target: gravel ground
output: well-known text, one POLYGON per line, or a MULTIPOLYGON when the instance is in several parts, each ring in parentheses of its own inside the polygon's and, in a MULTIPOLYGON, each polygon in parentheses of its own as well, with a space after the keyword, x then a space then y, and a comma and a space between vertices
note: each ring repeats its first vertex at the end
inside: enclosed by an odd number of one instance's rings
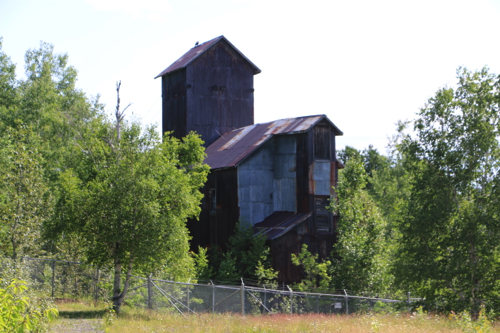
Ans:
POLYGON ((65 333, 88 332, 104 333, 102 326, 102 320, 98 319, 59 319, 50 326, 49 332, 60 333, 65 333))

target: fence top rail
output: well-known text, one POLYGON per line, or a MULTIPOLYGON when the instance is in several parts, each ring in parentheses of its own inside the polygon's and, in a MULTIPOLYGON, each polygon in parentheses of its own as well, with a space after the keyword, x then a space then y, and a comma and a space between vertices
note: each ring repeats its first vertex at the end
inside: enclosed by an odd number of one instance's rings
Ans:
MULTIPOLYGON (((312 296, 321 297, 338 298, 345 299, 346 295, 342 294, 335 294, 317 293, 294 291, 287 291, 257 287, 249 286, 245 286, 244 288, 249 291, 253 291, 290 295, 292 292, 294 296, 312 296)), ((154 281, 169 283, 181 285, 194 286, 213 286, 217 288, 224 289, 236 290, 241 289, 241 286, 232 286, 222 285, 204 284, 180 282, 158 279, 150 279, 154 281)), ((405 301, 384 298, 370 297, 361 296, 347 295, 347 297, 350 298, 359 299, 370 300, 395 303, 405 301)), ((147 280, 146 278, 138 277, 136 278, 147 280)))

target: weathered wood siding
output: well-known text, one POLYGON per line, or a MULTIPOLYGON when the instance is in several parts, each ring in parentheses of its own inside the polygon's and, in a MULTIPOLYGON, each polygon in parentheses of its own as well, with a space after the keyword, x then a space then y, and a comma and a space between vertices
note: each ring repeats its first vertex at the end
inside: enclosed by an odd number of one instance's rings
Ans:
POLYGON ((224 170, 218 170, 210 172, 207 182, 203 190, 204 196, 201 207, 202 209, 198 220, 194 219, 190 219, 187 225, 192 237, 190 244, 193 251, 197 251, 198 246, 206 247, 213 246, 219 246, 224 247, 227 243, 230 237, 234 232, 236 224, 239 218, 238 196, 237 185, 237 174, 236 169, 228 169, 224 170), (212 211, 212 204, 210 191, 215 189, 215 212, 212 211))
POLYGON ((186 84, 191 86, 187 91, 187 121, 188 130, 193 130, 199 133, 205 141, 207 147, 223 134, 234 129, 253 124, 254 120, 253 70, 249 63, 245 60, 225 42, 220 42, 190 64, 186 69, 186 84))
POLYGON ((180 70, 162 77, 162 133, 169 131, 173 131, 173 136, 179 138, 183 137, 187 134, 186 111, 186 70, 180 70))

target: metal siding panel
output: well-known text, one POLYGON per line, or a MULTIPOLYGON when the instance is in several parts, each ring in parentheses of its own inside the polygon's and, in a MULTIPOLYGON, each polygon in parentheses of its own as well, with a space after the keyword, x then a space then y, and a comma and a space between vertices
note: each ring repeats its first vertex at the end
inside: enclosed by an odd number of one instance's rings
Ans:
POLYGON ((287 211, 296 212, 296 195, 297 191, 296 184, 296 136, 275 136, 273 139, 275 147, 274 165, 273 198, 273 207, 274 211, 287 211))
POLYGON ((249 222, 253 224, 260 222, 267 216, 272 213, 272 209, 273 175, 272 170, 273 166, 272 162, 273 142, 268 142, 261 147, 238 167, 238 179, 239 187, 238 191, 240 199, 239 204, 241 211, 241 219, 249 222))
POLYGON ((314 164, 313 179, 315 184, 314 185, 315 190, 314 195, 330 195, 330 171, 331 163, 328 161, 323 162, 321 161, 315 161, 314 164))

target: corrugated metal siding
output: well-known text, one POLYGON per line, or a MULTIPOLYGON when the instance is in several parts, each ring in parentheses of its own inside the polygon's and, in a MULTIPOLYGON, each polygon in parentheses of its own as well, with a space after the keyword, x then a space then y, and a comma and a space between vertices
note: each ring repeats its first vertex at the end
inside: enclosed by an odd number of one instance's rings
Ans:
POLYGON ((330 195, 330 188, 331 182, 330 178, 331 174, 331 161, 315 161, 311 169, 312 173, 313 171, 314 191, 312 194, 319 195, 330 195))
POLYGON ((296 166, 296 136, 275 136, 274 141, 275 149, 274 160, 273 201, 273 211, 284 211, 295 212, 297 211, 296 166))
POLYGON ((240 213, 240 220, 254 224, 263 221, 265 217, 269 216, 273 210, 273 159, 274 145, 272 139, 261 147, 237 168, 238 178, 238 190, 240 213))

